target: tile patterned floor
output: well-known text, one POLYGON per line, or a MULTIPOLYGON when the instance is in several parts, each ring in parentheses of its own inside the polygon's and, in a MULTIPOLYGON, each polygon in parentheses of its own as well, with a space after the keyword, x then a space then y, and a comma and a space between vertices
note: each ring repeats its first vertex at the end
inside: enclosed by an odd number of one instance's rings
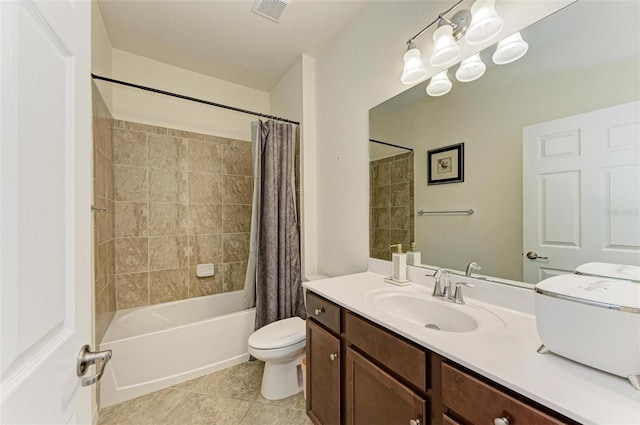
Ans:
POLYGON ((255 425, 312 425, 305 411, 305 403, 302 393, 282 400, 272 401, 264 399, 260 393, 260 387, 264 363, 259 361, 248 362, 143 396, 102 409, 99 416, 98 425, 255 425))

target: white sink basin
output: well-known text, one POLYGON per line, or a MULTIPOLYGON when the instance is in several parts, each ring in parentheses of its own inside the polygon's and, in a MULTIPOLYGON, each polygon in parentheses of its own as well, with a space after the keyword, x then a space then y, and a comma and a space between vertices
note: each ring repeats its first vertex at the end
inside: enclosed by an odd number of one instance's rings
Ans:
POLYGON ((400 289, 380 289, 369 292, 367 299, 376 309, 420 327, 437 331, 452 332, 471 332, 477 330, 480 326, 487 327, 503 327, 504 323, 496 316, 483 308, 473 305, 458 305, 435 298, 422 289, 404 288, 400 289))

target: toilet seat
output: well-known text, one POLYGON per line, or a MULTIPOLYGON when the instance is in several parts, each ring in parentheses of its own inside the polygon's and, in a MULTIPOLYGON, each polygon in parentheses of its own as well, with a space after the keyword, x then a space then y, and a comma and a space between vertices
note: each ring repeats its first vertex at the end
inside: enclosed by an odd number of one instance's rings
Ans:
POLYGON ((306 339, 305 321, 297 316, 292 318, 282 319, 267 325, 256 331, 248 338, 248 345, 259 350, 273 350, 298 344, 306 339))

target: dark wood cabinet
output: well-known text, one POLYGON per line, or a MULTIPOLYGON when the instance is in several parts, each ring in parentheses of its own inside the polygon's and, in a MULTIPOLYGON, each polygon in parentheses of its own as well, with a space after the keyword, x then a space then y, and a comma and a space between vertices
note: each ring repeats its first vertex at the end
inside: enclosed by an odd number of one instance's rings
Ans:
POLYGON ((471 373, 458 365, 430 351, 315 294, 308 292, 307 297, 307 414, 316 425, 349 425, 420 424, 471 425, 485 423, 489 424, 501 419, 504 424, 573 424, 576 423, 520 395, 505 389, 485 378, 471 373))
POLYGON ((442 392, 444 404, 449 408, 449 415, 458 418, 460 422, 472 424, 489 423, 500 423, 505 425, 522 424, 553 425, 574 423, 573 421, 562 419, 535 406, 511 395, 493 385, 466 372, 451 364, 442 364, 442 377, 443 383, 442 392))
POLYGON ((341 421, 341 340, 312 320, 307 319, 307 411, 310 418, 315 424, 332 425, 339 425, 341 421))
POLYGON ((345 408, 347 425, 368 424, 386 425, 407 424, 412 420, 416 423, 424 424, 427 416, 427 404, 425 400, 392 376, 351 348, 347 348, 345 361, 346 381, 345 408))

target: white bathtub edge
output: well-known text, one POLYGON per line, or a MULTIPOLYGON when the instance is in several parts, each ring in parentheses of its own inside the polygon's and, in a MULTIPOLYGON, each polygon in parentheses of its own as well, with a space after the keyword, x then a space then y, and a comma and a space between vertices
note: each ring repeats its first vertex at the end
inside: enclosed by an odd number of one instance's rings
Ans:
MULTIPOLYGON (((101 409, 121 402, 145 395, 173 385, 175 385, 248 361, 250 356, 248 352, 235 357, 183 373, 166 377, 156 380, 126 387, 121 387, 110 394, 101 393, 101 409)), ((114 376, 110 370, 106 370, 103 379, 111 387, 115 387, 114 376)))

